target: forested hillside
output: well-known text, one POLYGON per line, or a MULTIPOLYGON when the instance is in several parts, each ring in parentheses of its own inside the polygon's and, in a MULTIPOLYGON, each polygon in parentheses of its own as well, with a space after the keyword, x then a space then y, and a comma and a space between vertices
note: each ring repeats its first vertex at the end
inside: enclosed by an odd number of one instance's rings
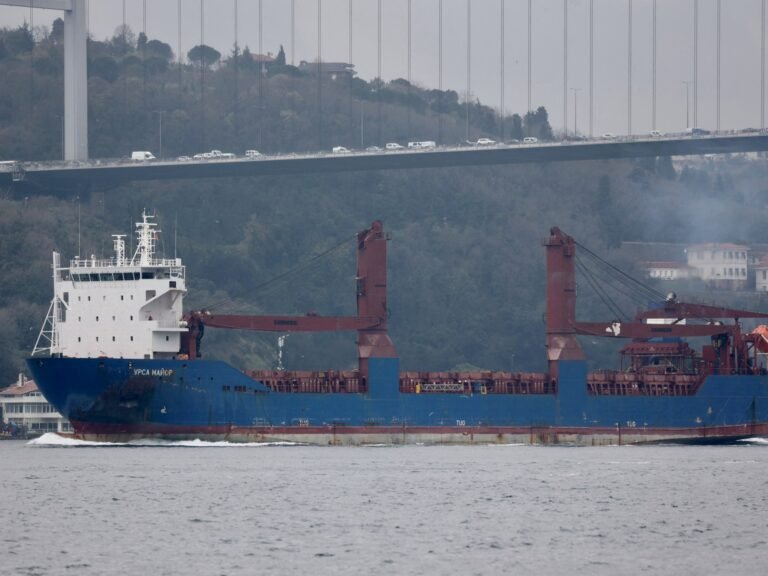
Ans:
MULTIPOLYGON (((160 245, 166 256, 178 254, 188 267, 188 308, 214 307, 221 311, 287 313, 354 314, 355 301, 355 259, 353 234, 380 218, 389 234, 389 300, 392 336, 406 370, 449 369, 469 365, 492 369, 540 370, 544 368, 544 259, 541 241, 555 224, 596 252, 639 275, 617 249, 623 240, 768 242, 765 161, 736 159, 675 170, 668 158, 633 162, 590 162, 541 165, 130 184, 116 188, 50 192, 18 187, 0 192, 0 385, 11 382, 34 344, 51 297, 50 252, 60 250, 65 262, 76 254, 110 256, 112 233, 130 233, 143 208, 156 212, 163 232, 160 245), (324 258, 314 257, 339 244, 324 258), (279 283, 269 281, 291 270, 279 283)), ((93 156, 123 156, 133 149, 153 149, 157 118, 145 110, 164 110, 163 144, 167 156, 216 148, 238 152, 255 146, 267 152, 318 148, 317 78, 279 63, 265 73, 238 64, 237 82, 229 59, 205 68, 204 135, 201 130, 200 71, 194 64, 179 71, 170 53, 152 43, 160 55, 149 56, 151 39, 120 47, 121 33, 108 42, 90 42, 91 152, 93 156), (260 84, 263 107, 257 109, 260 84)), ((18 46, 24 30, 7 30, 0 34, 0 76, 14 80, 0 84, 0 158, 57 158, 60 137, 56 115, 61 109, 60 45, 54 33, 18 46)), ((362 93, 374 119, 381 101, 381 142, 404 139, 414 126, 423 126, 423 138, 434 138, 442 125, 444 141, 460 141, 464 134, 464 108, 458 100, 440 116, 436 102, 446 98, 424 88, 354 79, 351 105, 358 118, 362 93)), ((290 368, 349 368, 355 365, 354 334, 289 336, 282 363, 290 368)), ((253 369, 276 365, 277 336, 209 330, 203 342, 203 352, 253 369)), ((323 81, 323 138, 327 146, 352 140, 349 85, 323 81)), ((474 103, 471 129, 474 136, 498 134, 498 121, 490 109, 474 103)), ((579 309, 582 317, 612 318, 586 286, 580 284, 579 309)), ((526 117, 546 132, 546 110, 526 117)), ((589 354, 597 347, 587 340, 589 354)))
MULTIPOLYGON (((473 100, 468 107, 454 90, 442 91, 415 86, 400 78, 387 83, 374 79, 370 82, 345 74, 316 74, 287 64, 282 46, 275 56, 252 54, 248 48, 236 49, 224 57, 210 46, 197 46, 190 50, 184 64, 180 64, 168 44, 121 27, 110 40, 88 40, 88 65, 89 143, 91 156, 102 158, 127 157, 132 150, 153 150, 156 156, 170 157, 215 149, 239 153, 254 148, 271 153, 329 149, 333 146, 361 147, 411 139, 430 140, 453 144, 484 135, 501 137, 501 122, 493 109, 473 100)), ((55 24, 53 30, 36 29, 34 34, 26 27, 0 31, 0 70, 5 80, 0 85, 0 159, 61 159, 63 99, 63 24, 55 24)), ((523 134, 545 139, 553 137, 545 108, 526 114, 508 116, 503 123, 506 138, 523 138, 523 134)))

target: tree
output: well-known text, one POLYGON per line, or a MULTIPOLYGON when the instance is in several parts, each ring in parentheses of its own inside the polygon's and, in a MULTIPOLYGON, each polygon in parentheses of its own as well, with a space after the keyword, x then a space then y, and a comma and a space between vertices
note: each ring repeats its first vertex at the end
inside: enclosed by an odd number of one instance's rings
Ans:
POLYGON ((144 54, 147 48, 147 35, 143 32, 139 32, 139 37, 136 41, 136 49, 142 54, 144 54))
POLYGON ((220 60, 221 56, 220 52, 209 46, 202 44, 193 47, 188 53, 187 56, 190 61, 196 63, 201 63, 204 65, 209 66, 216 63, 220 60))
POLYGON ((31 52, 34 47, 34 41, 31 30, 28 25, 25 23, 16 29, 6 32, 5 39, 5 45, 8 52, 12 55, 17 55, 21 53, 31 52))
POLYGON ((53 22, 51 35, 50 36, 52 42, 57 45, 61 45, 63 43, 64 33, 64 21, 60 18, 56 18, 53 22))
POLYGON ((522 140, 524 136, 523 125, 523 118, 518 114, 516 113, 512 115, 511 136, 514 139, 522 140))
POLYGON ((279 51, 275 60, 275 65, 278 66, 285 66, 286 64, 286 57, 284 49, 282 44, 281 43, 279 51))
POLYGON ((676 171, 672 163, 671 157, 667 156, 663 156, 656 159, 656 173, 660 176, 669 180, 673 180, 676 179, 677 175, 676 171))
POLYGON ((253 58, 252 53, 247 44, 240 54, 237 61, 238 67, 242 70, 254 71, 258 68, 253 58))
POLYGON ((152 56, 146 59, 145 63, 147 71, 150 75, 156 75, 164 73, 168 68, 168 60, 160 57, 152 56))
POLYGON ((161 58, 167 61, 172 61, 174 54, 169 44, 156 40, 149 40, 146 45, 147 56, 152 57, 161 58))
POLYGON ((88 72, 89 76, 97 76, 111 83, 117 79, 119 75, 119 65, 113 58, 106 56, 99 56, 89 61, 88 68, 88 72))
POLYGON ((430 102, 430 108, 434 111, 440 113, 449 113, 455 111, 459 106, 459 96, 457 92, 452 90, 448 90, 442 91, 434 89, 428 91, 428 95, 430 102))
POLYGON ((126 25, 121 25, 116 28, 113 36, 111 42, 115 52, 115 55, 124 55, 134 50, 135 47, 136 37, 130 27, 126 25))
POLYGON ((525 133, 529 136, 536 137, 542 140, 551 140, 553 136, 551 127, 548 121, 548 114, 545 107, 541 106, 534 112, 532 111, 527 112, 524 119, 525 133))

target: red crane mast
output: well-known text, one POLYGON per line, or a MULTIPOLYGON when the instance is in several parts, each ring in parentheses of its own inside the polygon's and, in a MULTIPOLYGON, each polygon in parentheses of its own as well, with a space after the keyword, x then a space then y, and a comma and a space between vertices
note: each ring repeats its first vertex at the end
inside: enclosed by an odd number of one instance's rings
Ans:
POLYGON ((357 234, 357 268, 356 285, 357 315, 352 317, 344 316, 323 316, 312 313, 302 316, 245 315, 216 314, 205 310, 192 312, 187 317, 189 329, 182 346, 182 352, 192 358, 199 357, 200 340, 206 327, 274 332, 320 332, 357 331, 358 364, 361 377, 367 379, 369 358, 394 358, 398 354, 388 334, 387 283, 387 257, 386 246, 387 240, 381 221, 375 220, 369 228, 357 234))

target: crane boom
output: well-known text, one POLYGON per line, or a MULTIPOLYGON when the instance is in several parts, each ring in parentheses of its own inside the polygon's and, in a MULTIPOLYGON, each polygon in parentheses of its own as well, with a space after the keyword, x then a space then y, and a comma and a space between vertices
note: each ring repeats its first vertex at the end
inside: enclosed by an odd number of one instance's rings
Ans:
POLYGON ((304 316, 274 316, 214 314, 203 311, 193 313, 191 316, 208 327, 273 332, 319 332, 350 331, 379 328, 384 319, 372 317, 328 317, 311 314, 304 316))

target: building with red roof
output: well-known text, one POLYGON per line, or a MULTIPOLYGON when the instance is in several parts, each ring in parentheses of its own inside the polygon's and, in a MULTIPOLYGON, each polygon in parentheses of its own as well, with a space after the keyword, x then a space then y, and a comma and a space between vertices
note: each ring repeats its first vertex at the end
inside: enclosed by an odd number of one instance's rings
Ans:
POLYGON ((47 432, 64 433, 72 431, 70 423, 59 414, 47 401, 40 392, 35 382, 26 378, 23 374, 19 374, 18 380, 12 385, 0 390, 0 413, 2 417, 2 430, 7 434, 25 436, 36 436, 47 432))

